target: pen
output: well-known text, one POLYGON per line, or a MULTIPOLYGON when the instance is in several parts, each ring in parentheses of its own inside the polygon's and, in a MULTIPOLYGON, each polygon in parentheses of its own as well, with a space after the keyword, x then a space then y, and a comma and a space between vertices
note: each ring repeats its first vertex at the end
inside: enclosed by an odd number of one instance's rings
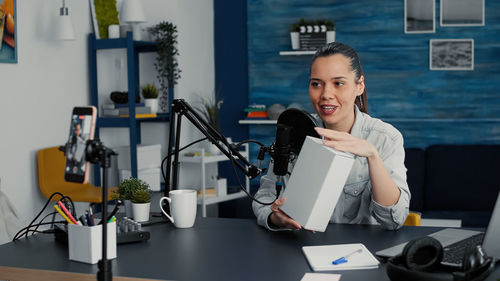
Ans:
POLYGON ((108 224, 109 223, 116 221, 116 217, 112 216, 114 217, 112 217, 108 220, 108 224))
POLYGON ((362 249, 359 249, 346 255, 333 261, 332 264, 336 265, 348 262, 348 258, 355 254, 363 252, 362 251, 362 249))
POLYGON ((107 219, 108 221, 109 222, 117 212, 119 208, 119 205, 122 203, 120 202, 122 201, 118 200, 115 206, 110 215, 109 215, 107 219))
POLYGON ((94 226, 95 224, 94 217, 92 209, 92 207, 89 208, 89 212, 91 223, 91 225, 94 226))
POLYGON ((81 215, 79 218, 79 221, 85 226, 87 226, 88 225, 86 219, 85 215, 81 215))
POLYGON ((62 211, 66 214, 69 219, 74 223, 72 224, 77 224, 77 221, 75 219, 67 209, 61 201, 57 201, 57 203, 62 211))
POLYGON ((54 209, 70 224, 74 224, 73 223, 61 210, 57 205, 54 205, 54 209))
POLYGON ((87 210, 85 214, 86 217, 88 226, 94 226, 94 224, 93 224, 90 216, 87 210))

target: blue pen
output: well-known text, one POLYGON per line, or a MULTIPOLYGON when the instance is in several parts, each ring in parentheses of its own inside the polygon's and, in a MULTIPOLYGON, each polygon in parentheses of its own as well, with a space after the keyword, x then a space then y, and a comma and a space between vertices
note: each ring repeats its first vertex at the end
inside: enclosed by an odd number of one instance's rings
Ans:
POLYGON ((85 213, 85 214, 87 221, 88 226, 94 226, 94 225, 88 212, 85 213))
POLYGON ((348 258, 355 254, 363 252, 362 251, 362 249, 359 249, 346 255, 333 261, 332 264, 336 265, 348 262, 348 258))

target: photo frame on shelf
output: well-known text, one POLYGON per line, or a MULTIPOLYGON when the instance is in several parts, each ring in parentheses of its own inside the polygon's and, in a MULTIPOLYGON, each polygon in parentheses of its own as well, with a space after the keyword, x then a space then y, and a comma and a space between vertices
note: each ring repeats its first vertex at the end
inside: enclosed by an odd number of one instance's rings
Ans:
POLYGON ((485 4, 484 0, 440 0, 440 25, 445 27, 448 26, 484 26, 485 22, 485 4))
POLYGON ((405 6, 404 11, 404 27, 405 33, 435 33, 435 0, 405 0, 404 3, 405 6))
POLYGON ((0 63, 17 63, 17 51, 18 47, 17 36, 17 13, 16 0, 0 0, 0 63))
POLYGON ((429 58, 430 70, 474 70, 474 39, 430 39, 430 45, 429 58))
POLYGON ((90 7, 92 16, 92 20, 93 28, 96 38, 97 39, 104 39, 108 38, 108 26, 115 24, 119 25, 118 13, 116 0, 89 0, 90 7))

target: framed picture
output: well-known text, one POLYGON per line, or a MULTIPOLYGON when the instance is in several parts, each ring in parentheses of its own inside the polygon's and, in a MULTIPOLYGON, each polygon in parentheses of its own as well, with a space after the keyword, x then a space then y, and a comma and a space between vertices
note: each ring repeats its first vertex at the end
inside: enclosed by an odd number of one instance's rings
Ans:
POLYGON ((484 0, 440 0, 440 26, 484 26, 484 16, 485 12, 484 5, 484 0))
POLYGON ((17 31, 16 0, 0 0, 0 63, 17 63, 17 31))
POLYGON ((405 4, 404 15, 405 22, 404 23, 405 33, 435 33, 435 0, 405 0, 405 4))
POLYGON ((430 53, 429 57, 430 61, 430 70, 474 70, 474 39, 430 39, 430 53))

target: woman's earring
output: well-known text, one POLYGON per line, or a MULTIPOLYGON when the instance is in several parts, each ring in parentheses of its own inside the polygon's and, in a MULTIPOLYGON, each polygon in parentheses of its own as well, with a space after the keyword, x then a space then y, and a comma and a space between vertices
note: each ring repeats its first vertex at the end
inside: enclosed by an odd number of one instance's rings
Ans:
POLYGON ((361 94, 360 96, 357 97, 359 97, 360 105, 360 109, 363 109, 364 107, 363 102, 363 98, 361 94))

